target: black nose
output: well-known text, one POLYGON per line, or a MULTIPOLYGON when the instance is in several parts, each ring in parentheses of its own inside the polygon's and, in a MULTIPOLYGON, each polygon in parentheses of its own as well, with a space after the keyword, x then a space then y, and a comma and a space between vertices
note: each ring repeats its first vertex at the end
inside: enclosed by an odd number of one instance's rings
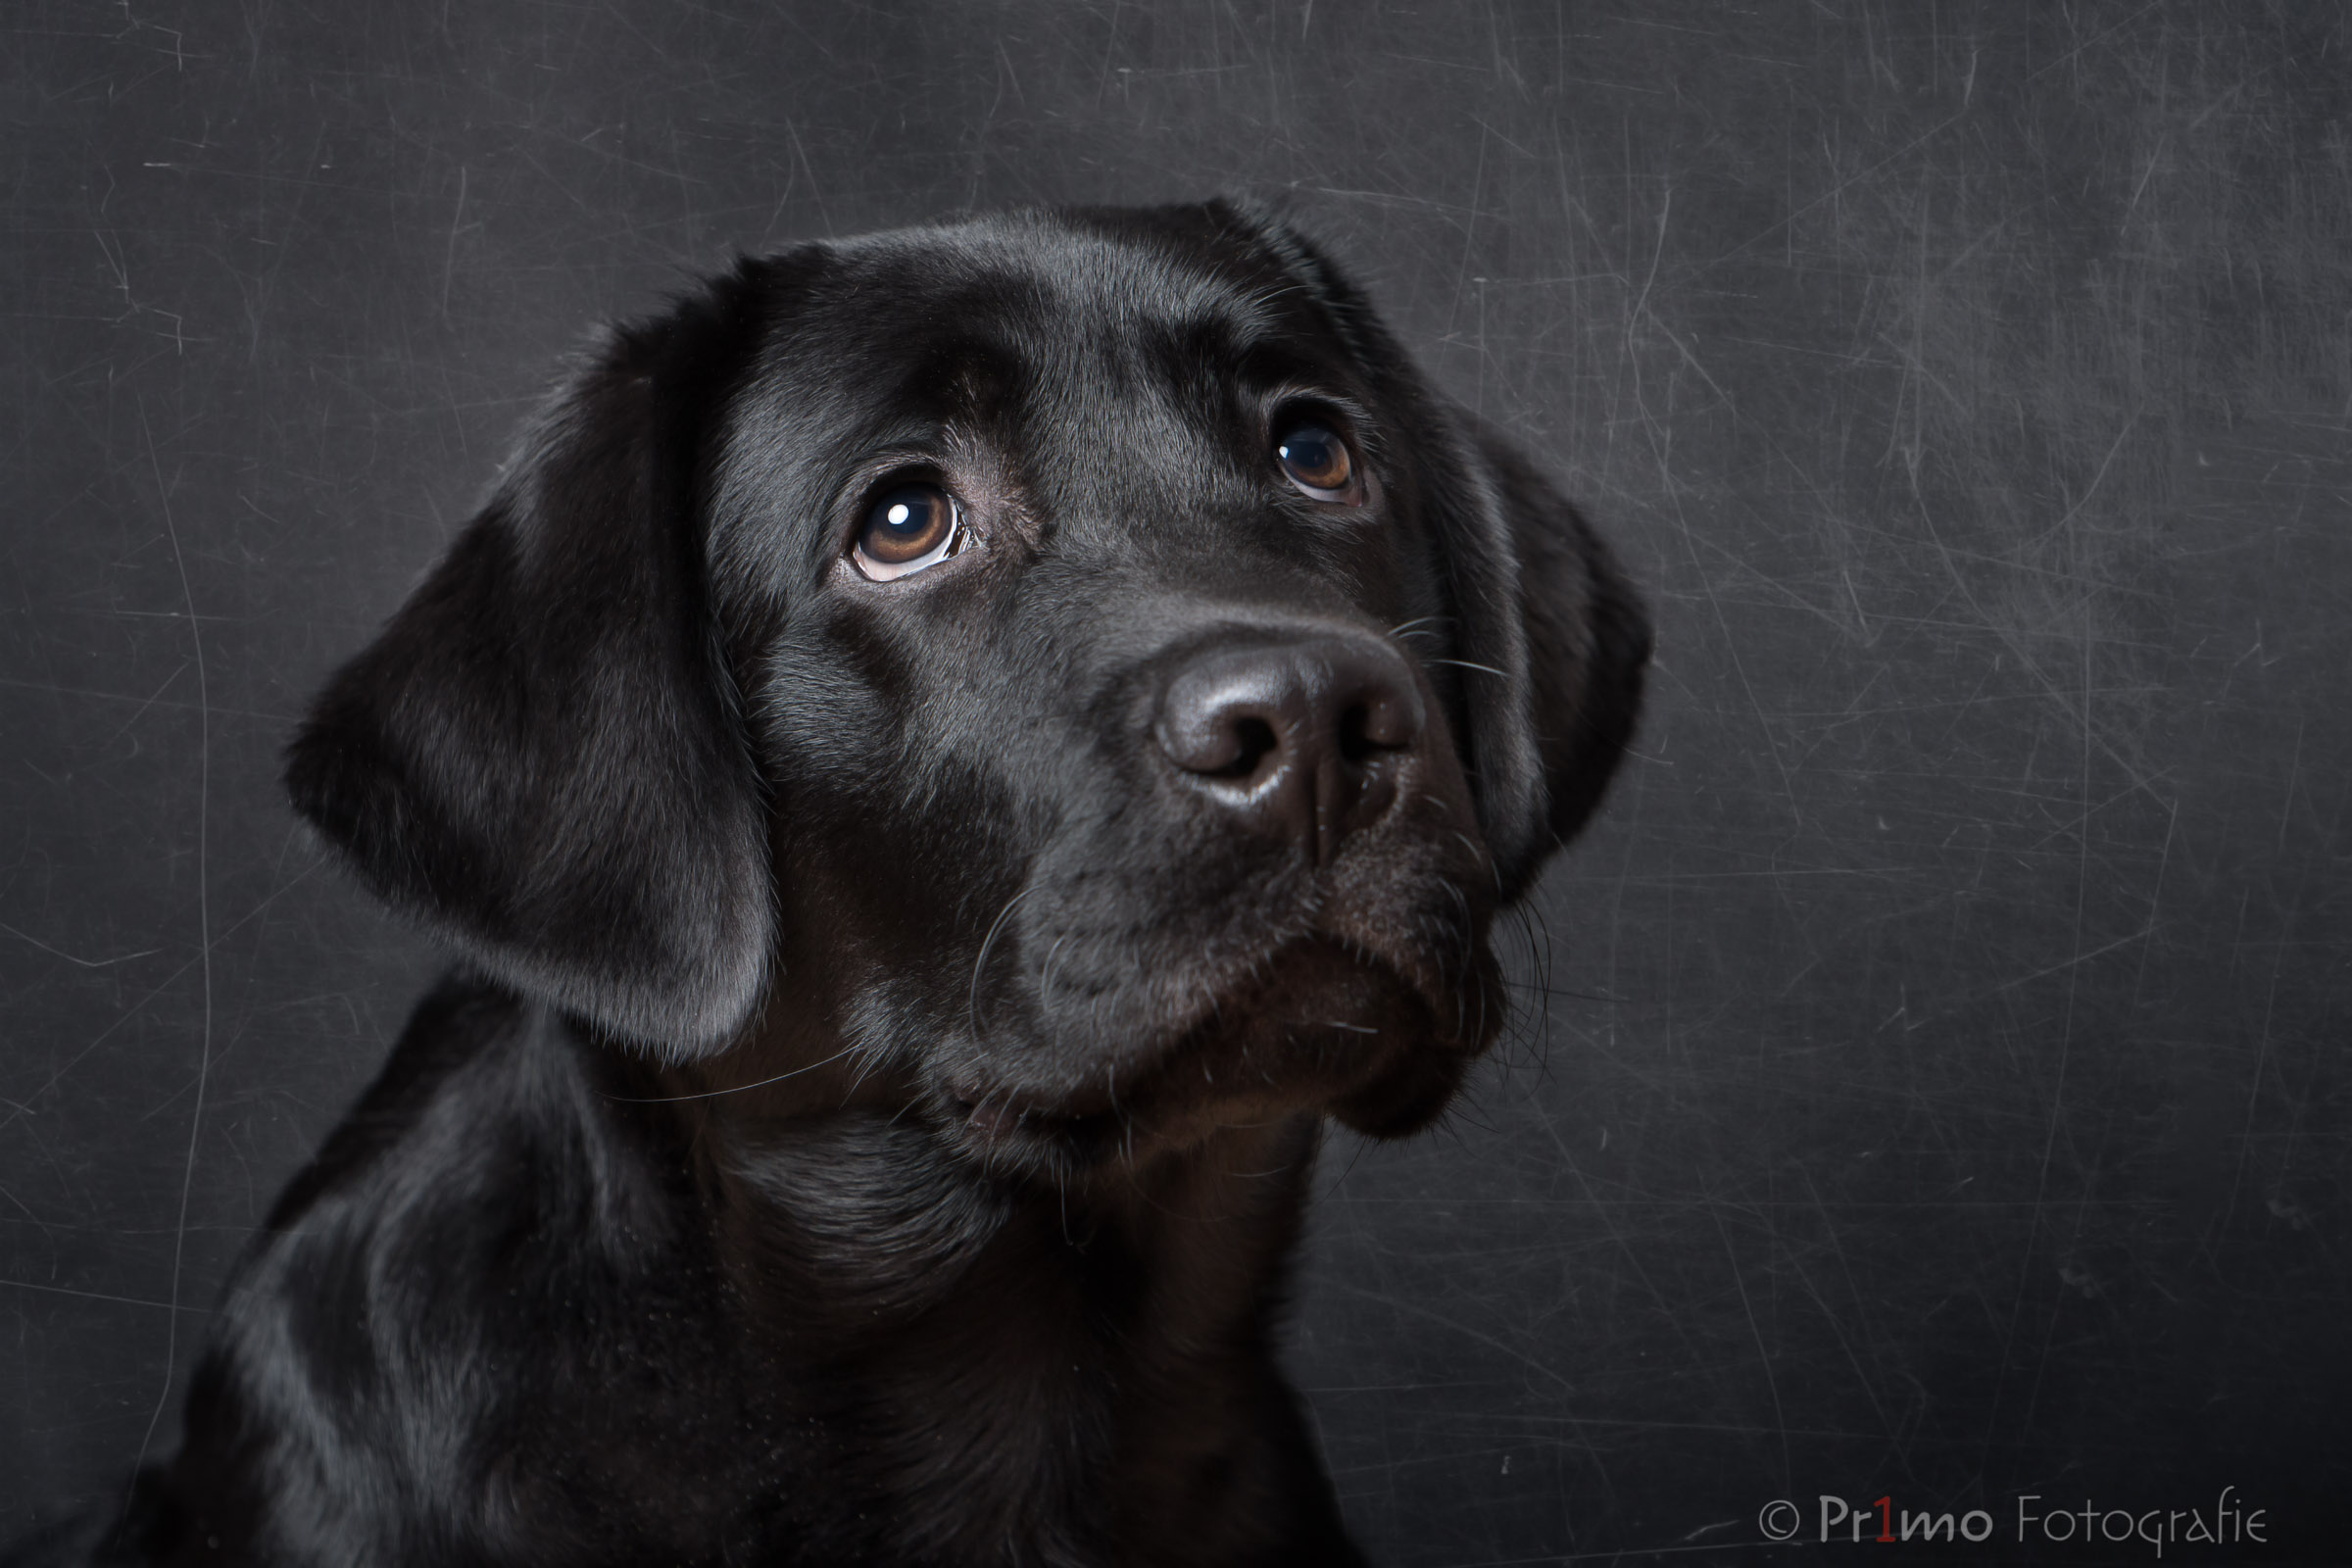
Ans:
POLYGON ((1175 765, 1210 784, 1212 795, 1241 816, 1287 835, 1327 864, 1347 834, 1377 820, 1394 799, 1398 759, 1416 746, 1425 728, 1421 696, 1399 655, 1370 636, 1318 635, 1292 640, 1227 644, 1194 655, 1178 667, 1163 689, 1152 737, 1175 765))

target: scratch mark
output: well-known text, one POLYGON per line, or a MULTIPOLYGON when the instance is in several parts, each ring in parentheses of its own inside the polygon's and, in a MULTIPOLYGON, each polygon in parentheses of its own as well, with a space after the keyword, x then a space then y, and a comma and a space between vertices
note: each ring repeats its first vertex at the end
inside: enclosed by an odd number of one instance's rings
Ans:
POLYGON ((151 949, 109 958, 92 960, 79 957, 53 946, 6 922, 0 922, 0 929, 27 943, 33 947, 83 968, 103 968, 156 954, 161 949, 151 949))
POLYGON ((445 324, 449 319, 449 303, 454 277, 455 249, 463 226, 463 217, 468 188, 468 169, 462 163, 460 171, 460 187, 445 249, 444 274, 440 305, 445 324))
POLYGON ((1723 1222, 1720 1207, 1711 1207, 1711 1216, 1724 1247, 1773 1404, 1782 1452, 1782 1487, 1785 1492, 1792 1489, 1792 1462, 1788 1440, 1789 1432, 1770 1352, 1748 1293, 1736 1249, 1723 1222))
POLYGON ((175 1303, 10 1279, 0 1278, 0 1288, 37 1292, 144 1307, 176 1313, 189 1312, 210 1316, 212 1309, 179 1305, 175 1303))
POLYGON ((51 1073, 44 1083, 24 1097, 24 1102, 0 1101, 12 1107, 11 1115, 0 1119, 0 1130, 36 1113, 29 1109, 55 1089, 75 1067, 159 997, 164 995, 217 947, 269 909, 276 901, 312 876, 324 863, 322 859, 305 867, 220 931, 199 957, 191 958, 155 985, 51 1073))
POLYGON ((140 422, 183 597, 197 676, 199 723, 199 806, 197 829, 197 875, 203 1004, 199 1073, 192 1111, 174 1239, 167 1329, 167 1358, 159 1394, 132 1468, 134 1477, 142 1466, 172 1388, 188 1209, 208 1087, 214 1021, 212 945, 209 910, 209 687, 201 632, 166 483, 142 401, 138 403, 140 422))

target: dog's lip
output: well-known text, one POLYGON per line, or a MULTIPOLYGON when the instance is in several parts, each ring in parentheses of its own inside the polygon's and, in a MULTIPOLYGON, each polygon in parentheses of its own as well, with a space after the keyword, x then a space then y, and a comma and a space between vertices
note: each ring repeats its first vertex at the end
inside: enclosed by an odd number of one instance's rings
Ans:
POLYGON ((1117 1107, 1106 1088, 1098 1095, 1090 1086, 1059 1094, 1042 1087, 984 1083, 968 1071, 946 1086, 946 1100, 953 1113, 975 1132, 990 1138, 1004 1136, 1018 1128, 1048 1126, 1072 1127, 1115 1115, 1117 1107))
POLYGON ((951 1092, 948 1103, 963 1128, 987 1149, 1031 1142, 1106 1144, 1117 1131, 1118 1114, 1112 1109, 1075 1110, 1068 1106, 1019 1101, 968 1085, 969 1093, 951 1092))
POLYGON ((967 1093, 953 1094, 950 1102, 969 1127, 990 1142, 1009 1134, 1038 1112, 1034 1107, 1020 1106, 1001 1098, 989 1096, 974 1085, 967 1093))

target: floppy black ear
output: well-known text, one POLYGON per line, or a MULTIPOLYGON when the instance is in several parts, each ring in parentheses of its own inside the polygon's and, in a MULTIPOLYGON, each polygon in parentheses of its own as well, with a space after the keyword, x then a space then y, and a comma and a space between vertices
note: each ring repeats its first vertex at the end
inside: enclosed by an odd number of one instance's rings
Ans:
POLYGON ((1575 834, 1595 808, 1633 732, 1651 645, 1646 616, 1609 551, 1581 515, 1524 458, 1475 416, 1432 393, 1357 286, 1312 242, 1263 208, 1227 199, 1203 209, 1226 232, 1255 240, 1317 297, 1387 403, 1404 415, 1400 432, 1427 492, 1420 499, 1441 538, 1455 623, 1453 651, 1462 678, 1473 787, 1505 901, 1524 895, 1545 858, 1575 834))
POLYGON ((1482 602, 1487 615, 1518 616, 1524 653, 1524 709, 1505 681, 1483 691, 1476 671, 1467 675, 1474 732, 1524 723, 1539 766, 1541 787, 1486 802, 1488 810, 1512 822, 1501 836, 1490 828, 1505 897, 1516 898, 1526 890, 1544 859, 1573 837, 1597 808, 1634 733, 1652 646, 1646 614, 1609 549, 1581 514, 1520 453, 1471 416, 1455 411, 1485 480, 1478 505, 1490 514, 1476 524, 1479 537, 1507 537, 1511 559, 1480 550, 1455 571, 1457 605, 1467 619, 1482 602))
POLYGON ((538 418, 491 499, 374 641, 332 678, 289 747, 286 781, 294 803, 374 892, 455 945, 491 974, 640 1044, 683 1054, 722 1046, 755 1004, 763 984, 772 916, 762 807, 706 602, 700 475, 710 431, 752 349, 756 266, 751 263, 656 322, 613 332, 538 418))

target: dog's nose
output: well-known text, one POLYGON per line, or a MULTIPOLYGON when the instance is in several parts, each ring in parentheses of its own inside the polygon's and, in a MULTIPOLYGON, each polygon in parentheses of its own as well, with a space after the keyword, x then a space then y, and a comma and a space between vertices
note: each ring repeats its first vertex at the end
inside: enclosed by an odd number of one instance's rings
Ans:
POLYGON ((1238 813, 1287 834, 1322 863, 1330 861, 1346 835, 1378 819, 1395 798, 1396 760, 1416 746, 1425 728, 1421 694, 1399 655, 1376 638, 1324 635, 1294 640, 1220 646, 1193 656, 1166 681, 1153 726, 1155 744, 1178 767, 1207 783, 1213 796, 1238 813))

